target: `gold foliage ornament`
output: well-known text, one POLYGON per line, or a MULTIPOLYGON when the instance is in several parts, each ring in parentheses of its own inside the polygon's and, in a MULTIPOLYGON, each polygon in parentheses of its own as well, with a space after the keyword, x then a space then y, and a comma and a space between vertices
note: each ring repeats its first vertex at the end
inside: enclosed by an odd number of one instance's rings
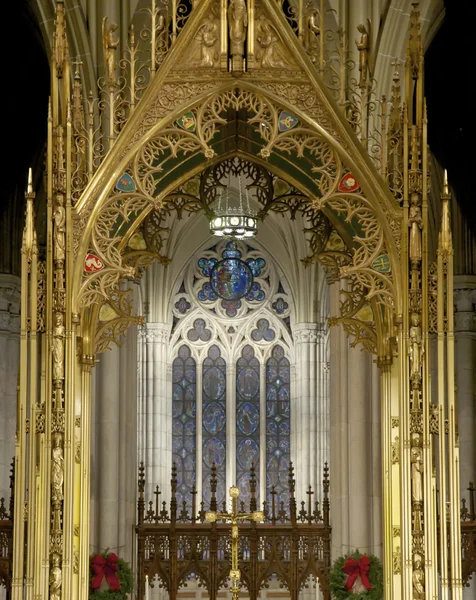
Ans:
POLYGON ((333 597, 337 600, 381 600, 383 597, 383 568, 380 560, 375 556, 371 554, 361 554, 359 550, 355 550, 354 552, 340 557, 335 560, 329 574, 329 589, 333 597))

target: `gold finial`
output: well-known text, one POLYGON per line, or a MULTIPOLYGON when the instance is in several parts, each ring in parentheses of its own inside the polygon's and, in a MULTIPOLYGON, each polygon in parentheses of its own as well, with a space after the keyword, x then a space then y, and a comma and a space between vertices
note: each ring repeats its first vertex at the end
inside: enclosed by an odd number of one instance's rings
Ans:
POLYGON ((26 207, 25 224, 23 234, 23 246, 22 251, 30 256, 33 249, 36 245, 36 235, 34 229, 34 210, 33 203, 35 196, 32 183, 32 169, 29 167, 28 176, 27 191, 25 195, 26 201, 26 207))
POLYGON ((33 193, 32 178, 32 168, 30 167, 28 171, 28 177, 27 194, 30 195, 33 193))
POLYGON ((444 172, 443 185, 443 194, 444 196, 448 196, 449 195, 448 184, 447 170, 445 168, 444 172))
POLYGON ((439 238, 439 242, 440 250, 444 252, 448 252, 452 250, 452 239, 450 219, 450 210, 449 201, 451 197, 448 184, 447 172, 445 168, 444 172, 443 187, 441 196, 442 204, 441 224, 439 238))

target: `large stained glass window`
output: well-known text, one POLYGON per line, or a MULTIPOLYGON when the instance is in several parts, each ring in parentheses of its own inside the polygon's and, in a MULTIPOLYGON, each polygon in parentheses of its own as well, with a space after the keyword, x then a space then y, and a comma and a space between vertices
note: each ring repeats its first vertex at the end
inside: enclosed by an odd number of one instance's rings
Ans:
POLYGON ((270 493, 273 485, 276 492, 275 499, 276 504, 284 500, 286 506, 289 495, 288 490, 288 472, 290 457, 290 365, 289 361, 285 356, 283 348, 279 345, 274 347, 266 366, 266 479, 267 501, 271 502, 270 493))
POLYGON ((226 496, 225 492, 226 484, 226 362, 221 356, 220 350, 216 345, 212 345, 203 363, 202 401, 203 413, 203 471, 203 498, 205 506, 209 505, 211 495, 210 484, 210 478, 213 463, 216 467, 217 479, 216 499, 220 508, 226 496))
POLYGON ((177 499, 180 507, 184 499, 191 506, 191 492, 195 483, 196 473, 196 364, 188 347, 184 345, 179 348, 178 355, 173 362, 172 385, 173 400, 172 405, 173 416, 172 435, 172 449, 173 459, 177 467, 177 499))
POLYGON ((260 366, 259 361, 255 356, 255 352, 252 346, 248 345, 243 348, 241 357, 237 360, 236 377, 236 483, 240 490, 240 501, 245 501, 245 506, 249 506, 250 494, 249 479, 252 462, 255 466, 257 479, 257 496, 259 501, 259 465, 260 443, 260 366))

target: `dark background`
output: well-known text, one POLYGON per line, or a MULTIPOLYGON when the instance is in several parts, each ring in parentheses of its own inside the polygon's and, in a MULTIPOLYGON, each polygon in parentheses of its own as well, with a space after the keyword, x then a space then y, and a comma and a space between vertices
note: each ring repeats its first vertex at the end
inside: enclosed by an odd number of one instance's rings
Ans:
MULTIPOLYGON (((2 4, 3 23, 6 30, 6 47, 4 52, 2 98, 4 127, 2 160, 4 182, 0 189, 0 238, 0 272, 19 273, 19 251, 24 210, 24 196, 28 167, 33 167, 35 173, 40 173, 44 157, 47 121, 47 109, 49 90, 49 67, 36 19, 30 8, 28 0, 17 0, 2 4), (11 242, 8 250, 5 243, 5 235, 11 242)), ((476 164, 474 125, 475 116, 476 26, 474 0, 445 0, 446 13, 444 22, 426 52, 425 59, 425 92, 427 99, 429 127, 428 133, 430 148, 439 162, 448 172, 449 181, 464 214, 475 232, 476 226, 475 212, 476 164)), ((38 207, 41 224, 41 201, 38 207)), ((42 182, 37 180, 34 189, 42 182)))

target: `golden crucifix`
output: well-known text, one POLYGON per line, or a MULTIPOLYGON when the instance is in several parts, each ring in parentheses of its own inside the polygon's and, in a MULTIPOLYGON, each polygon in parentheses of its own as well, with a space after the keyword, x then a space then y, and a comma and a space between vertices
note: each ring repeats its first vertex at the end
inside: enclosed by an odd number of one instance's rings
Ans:
POLYGON ((235 486, 230 487, 231 509, 231 513, 222 513, 214 511, 207 511, 205 517, 206 521, 212 523, 222 519, 231 522, 231 563, 230 578, 232 581, 232 585, 231 589, 233 600, 238 600, 240 574, 238 559, 238 537, 239 533, 238 526, 238 520, 248 519, 257 522, 261 522, 265 519, 263 511, 256 511, 249 513, 238 513, 238 506, 239 488, 235 486))

